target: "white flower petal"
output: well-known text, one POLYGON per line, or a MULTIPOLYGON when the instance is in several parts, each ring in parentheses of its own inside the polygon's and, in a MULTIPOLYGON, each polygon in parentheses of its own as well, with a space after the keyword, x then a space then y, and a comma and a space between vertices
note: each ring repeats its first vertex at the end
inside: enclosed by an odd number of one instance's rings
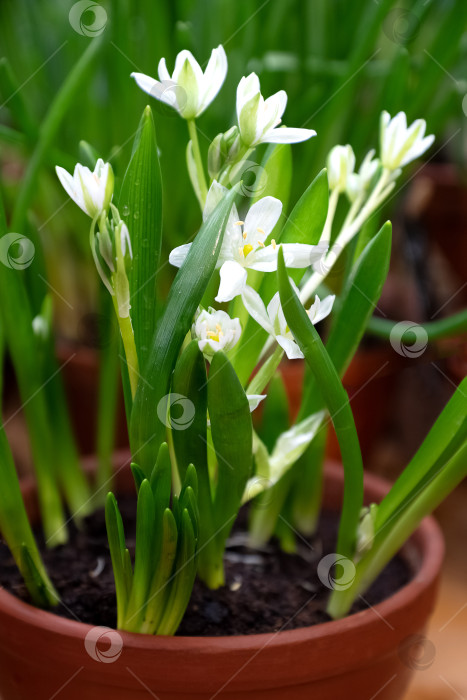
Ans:
POLYGON ((252 318, 271 335, 274 335, 274 328, 264 304, 259 294, 253 289, 246 284, 242 292, 242 300, 245 307, 252 318))
POLYGON ((266 395, 256 395, 250 394, 252 395, 247 395, 247 397, 249 404, 250 412, 253 412, 258 406, 266 397, 266 395))
POLYGON ((285 127, 281 127, 270 130, 263 135, 258 143, 295 143, 302 142, 316 135, 316 131, 302 128, 285 127))
POLYGON ((224 302, 229 301, 241 294, 246 284, 247 276, 246 270, 238 263, 231 260, 226 260, 220 269, 220 284, 218 294, 215 299, 219 302, 224 302))
POLYGON ((169 257, 169 263, 176 267, 181 267, 187 256, 189 251, 192 244, 188 243, 177 247, 170 252, 169 257))
POLYGON ((166 62, 165 58, 161 58, 158 65, 158 72, 159 78, 161 82, 167 82, 171 80, 170 74, 169 73, 167 69, 166 62))
POLYGON ((282 204, 280 200, 271 196, 266 196, 261 199, 251 206, 247 214, 245 220, 244 230, 253 241, 266 239, 275 226, 282 212, 282 204), (260 228, 264 233, 258 232, 260 228))
POLYGON ((286 267, 295 268, 301 268, 308 267, 322 258, 323 254, 323 246, 296 243, 294 244, 282 244, 284 259, 286 267))
POLYGON ((56 166, 56 173, 62 185, 69 196, 86 214, 90 215, 85 205, 81 186, 77 186, 75 178, 68 173, 65 169, 59 166, 56 166))
POLYGON ((253 72, 248 76, 241 79, 237 88, 237 98, 236 100, 237 116, 238 121, 240 121, 240 113, 246 103, 256 94, 260 91, 260 85, 258 76, 253 72))
POLYGON ((227 72, 227 58, 223 46, 219 45, 216 49, 213 50, 204 74, 203 81, 203 92, 198 115, 211 103, 218 93, 225 79, 227 72))
POLYGON ((288 359, 303 359, 303 355, 297 343, 293 340, 282 335, 277 335, 276 340, 285 352, 288 359))

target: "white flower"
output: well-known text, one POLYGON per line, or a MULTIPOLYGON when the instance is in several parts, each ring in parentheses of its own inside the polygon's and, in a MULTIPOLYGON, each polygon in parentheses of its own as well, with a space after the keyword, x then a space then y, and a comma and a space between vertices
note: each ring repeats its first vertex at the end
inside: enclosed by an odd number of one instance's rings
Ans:
POLYGON ((206 359, 211 359, 215 352, 220 350, 227 351, 234 347, 240 338, 241 332, 240 322, 238 318, 233 319, 225 312, 221 310, 216 310, 210 307, 208 310, 203 310, 198 314, 192 327, 192 335, 194 339, 198 340, 198 346, 203 353, 206 359))
POLYGON ((204 73, 190 51, 184 50, 177 55, 174 70, 171 77, 167 69, 165 58, 161 59, 158 66, 159 81, 142 73, 130 73, 142 90, 178 111, 181 116, 186 119, 193 119, 199 116, 215 98, 225 79, 227 71, 227 58, 223 48, 220 44, 212 53, 204 73))
MULTIPOLYGON (((247 269, 265 272, 277 271, 277 259, 279 247, 273 239, 269 245, 264 244, 276 224, 282 211, 282 203, 276 198, 268 196, 253 204, 243 221, 239 221, 237 209, 233 204, 224 235, 223 243, 217 264, 220 269, 220 285, 216 301, 221 302, 229 301, 241 293, 247 283, 247 269)), ((292 243, 282 245, 286 266, 294 268, 307 267, 320 259, 325 251, 319 246, 292 243)), ((208 194, 202 218, 206 219, 225 195, 226 189, 214 180, 208 194)), ((185 259, 191 244, 186 244, 176 248, 170 253, 169 262, 179 268, 185 259)))
POLYGON ((114 176, 112 168, 109 163, 104 163, 103 159, 98 159, 93 172, 85 166, 77 164, 74 169, 73 175, 69 174, 64 168, 56 166, 56 173, 62 185, 68 194, 82 210, 92 218, 99 214, 103 211, 108 209, 113 195, 114 181, 114 176))
POLYGON ((336 190, 339 192, 345 192, 349 176, 353 173, 355 166, 355 156, 351 145, 337 145, 331 149, 328 156, 327 163, 327 170, 329 186, 331 190, 336 190))
MULTIPOLYGON (((288 326, 280 302, 280 296, 278 291, 273 297, 266 308, 259 294, 247 285, 242 294, 242 300, 247 310, 254 320, 266 330, 277 342, 283 349, 290 360, 304 357, 288 326)), ((336 296, 330 295, 321 301, 317 295, 314 302, 306 312, 314 325, 330 314, 336 296)), ((297 294, 300 294, 295 284, 290 280, 297 294)))
POLYGON ((248 77, 243 77, 237 88, 237 97, 236 104, 238 123, 242 140, 248 147, 253 147, 260 143, 294 143, 306 140, 317 134, 314 130, 301 128, 276 128, 280 123, 287 104, 287 94, 282 90, 276 93, 265 100, 261 95, 259 79, 255 73, 251 73, 248 77))
POLYGON ((419 119, 413 122, 411 126, 407 128, 407 120, 404 112, 399 112, 392 120, 388 112, 383 111, 381 115, 380 134, 381 161, 384 167, 392 171, 402 167, 422 155, 432 144, 434 140, 434 135, 425 136, 426 124, 425 120, 419 119))
POLYGON ((262 401, 266 398, 266 394, 263 395, 259 394, 250 394, 252 395, 247 395, 247 398, 249 403, 250 413, 254 411, 262 401))
POLYGON ((364 193, 368 188, 380 164, 379 158, 374 158, 375 150, 371 149, 367 154, 362 162, 358 173, 351 173, 348 177, 346 191, 348 196, 351 201, 355 201, 359 195, 364 193))

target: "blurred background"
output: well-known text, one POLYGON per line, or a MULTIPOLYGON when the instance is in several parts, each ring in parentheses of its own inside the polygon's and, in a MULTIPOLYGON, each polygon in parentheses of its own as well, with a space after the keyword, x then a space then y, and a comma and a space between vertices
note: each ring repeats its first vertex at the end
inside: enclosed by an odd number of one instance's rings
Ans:
MULTIPOLYGON (((289 211, 302 191, 325 164, 326 155, 335 143, 351 143, 360 162, 369 147, 377 147, 380 112, 405 110, 409 122, 420 117, 427 120, 427 132, 437 136, 424 164, 413 164, 374 225, 390 217, 394 226, 394 247, 390 273, 375 314, 395 321, 409 320, 418 324, 443 318, 466 307, 467 296, 467 3, 463 0, 263 0, 136 0, 90 1, 2 0, 0 7, 0 161, 2 188, 10 221, 21 222, 22 232, 40 243, 47 275, 29 282, 36 300, 53 291, 57 348, 82 453, 94 451, 99 361, 102 351, 100 288, 89 251, 86 217, 65 197, 53 170, 56 163, 70 170, 86 156, 84 141, 113 166, 118 182, 124 175, 142 109, 149 99, 129 77, 132 70, 156 76, 159 58, 166 57, 170 72, 177 52, 186 47, 204 65, 213 47, 223 43, 230 67, 222 91, 198 123, 201 148, 205 156, 211 140, 235 121, 235 90, 240 78, 253 70, 259 75, 264 96, 285 88, 289 97, 284 123, 316 129, 318 136, 294 149, 292 192, 289 211), (71 90, 69 78, 85 60, 86 67, 71 90)), ((398 346, 368 334, 344 379, 355 415, 367 467, 393 480, 419 444, 467 368, 467 339, 462 333, 446 340, 414 347, 398 346)), ((446 575, 434 626, 421 645, 412 699, 467 698, 462 658, 467 628, 466 488, 461 487, 437 514, 448 536, 446 575)), ((172 248, 191 239, 199 224, 199 208, 185 169, 186 123, 173 111, 152 99, 164 186, 164 261, 172 248)), ((6 413, 20 468, 26 468, 29 458, 13 383, 7 371, 6 413)), ((298 399, 301 365, 297 364, 287 374, 292 412, 298 399)), ((167 264, 159 282, 167 290, 175 271, 167 264)), ((117 444, 126 444, 123 414, 118 417, 117 444)), ((328 456, 338 457, 337 447, 330 437, 328 456)), ((253 164, 246 176, 254 182, 257 172, 253 164)))

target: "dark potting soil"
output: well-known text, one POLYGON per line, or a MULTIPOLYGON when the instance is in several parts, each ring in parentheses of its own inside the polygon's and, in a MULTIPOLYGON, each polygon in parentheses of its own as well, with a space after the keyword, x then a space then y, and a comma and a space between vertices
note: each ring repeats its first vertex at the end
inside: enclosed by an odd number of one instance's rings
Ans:
MULTIPOLYGON (((228 544, 225 564, 226 586, 211 592, 201 581, 196 581, 189 606, 177 634, 189 636, 217 636, 271 632, 308 626, 330 620, 324 609, 330 590, 318 579, 317 566, 324 555, 334 552, 338 522, 335 514, 324 513, 316 535, 309 539, 299 539, 296 554, 285 554, 274 540, 261 549, 250 549, 246 542, 246 513, 242 511, 228 544)), ((46 566, 63 602, 55 611, 60 616, 95 625, 116 627, 116 605, 114 583, 106 534, 104 511, 100 510, 88 518, 82 531, 72 530, 69 543, 52 550, 40 546, 46 566)), ((399 556, 392 560, 364 597, 357 600, 352 612, 357 612, 382 601, 409 581, 412 574, 406 561, 399 556)), ((23 600, 29 601, 28 594, 9 551, 4 543, 0 541, 0 585, 23 600)), ((136 500, 129 497, 119 497, 119 504, 124 522, 127 542, 131 553, 134 549, 136 500)))

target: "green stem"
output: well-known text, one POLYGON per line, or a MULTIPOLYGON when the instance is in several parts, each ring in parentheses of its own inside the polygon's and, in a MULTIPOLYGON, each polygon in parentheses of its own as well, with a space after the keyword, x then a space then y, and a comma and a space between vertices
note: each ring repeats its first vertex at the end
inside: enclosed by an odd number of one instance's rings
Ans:
POLYGON ((119 312, 116 297, 112 295, 115 311, 119 325, 125 353, 132 397, 134 399, 138 385, 139 371, 138 359, 130 315, 124 318, 119 317, 119 312))
POLYGON ((203 205, 203 207, 206 200, 208 190, 201 156, 195 120, 191 119, 187 121, 188 128, 193 150, 193 156, 195 161, 198 180, 198 184, 203 205))
POLYGON ((348 396, 342 384, 337 371, 318 334, 290 283, 285 266, 282 247, 279 251, 278 262, 279 291, 283 310, 288 324, 315 378, 316 384, 324 399, 333 423, 341 452, 345 478, 344 483, 344 496, 336 551, 341 555, 349 557, 353 556, 360 513, 363 502, 363 466, 361 452, 353 416, 348 396))
POLYGON ((257 394, 261 394, 272 378, 283 357, 284 352, 281 346, 277 345, 273 353, 263 364, 260 369, 250 382, 246 390, 246 395, 257 394))
MULTIPOLYGON (((431 321, 418 325, 425 330, 429 341, 435 341, 467 332, 467 308, 447 318, 436 321, 431 321)), ((372 317, 369 321, 366 331, 371 335, 388 340, 401 341, 404 335, 409 329, 401 327, 397 328, 398 322, 386 319, 376 317, 372 317)))

